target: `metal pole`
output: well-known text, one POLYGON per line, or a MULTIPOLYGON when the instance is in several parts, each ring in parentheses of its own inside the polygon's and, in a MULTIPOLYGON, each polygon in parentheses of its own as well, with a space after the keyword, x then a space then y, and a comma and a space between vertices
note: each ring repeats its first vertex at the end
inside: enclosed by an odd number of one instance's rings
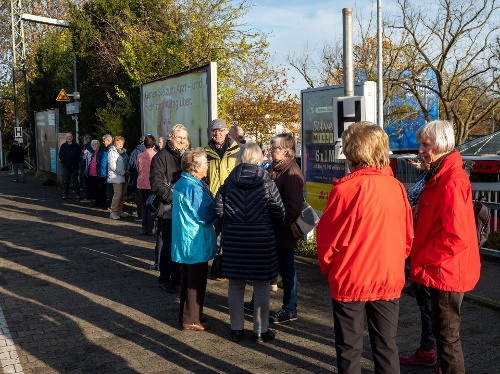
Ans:
MULTIPOLYGON (((76 52, 73 53, 74 57, 74 95, 76 95, 77 89, 77 69, 76 52)), ((79 144, 79 129, 78 114, 73 115, 73 117, 75 121, 75 134, 76 140, 79 144)), ((75 102, 80 100, 76 97, 74 97, 75 102)))
POLYGON ((343 8, 343 49, 344 57, 343 66, 344 72, 343 76, 344 80, 344 96, 354 96, 354 86, 353 63, 353 39, 352 16, 352 8, 343 8))
MULTIPOLYGON (((495 89, 494 85, 495 79, 495 74, 498 69, 499 68, 494 67, 490 68, 492 69, 493 85, 493 101, 495 98, 495 89)), ((492 131, 490 132, 494 133, 495 131, 495 111, 493 107, 492 114, 492 131)))
POLYGON ((383 75, 382 38, 383 34, 382 21, 382 0, 377 0, 377 10, 378 32, 377 30, 378 36, 378 125, 383 127, 383 75))

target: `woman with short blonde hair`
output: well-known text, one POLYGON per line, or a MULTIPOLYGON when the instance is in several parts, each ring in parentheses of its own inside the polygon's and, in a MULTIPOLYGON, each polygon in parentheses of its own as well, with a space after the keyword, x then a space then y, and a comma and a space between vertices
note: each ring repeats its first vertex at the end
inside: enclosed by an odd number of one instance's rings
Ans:
POLYGON ((382 128, 370 122, 361 122, 351 125, 342 135, 344 151, 351 171, 349 175, 334 181, 327 204, 317 228, 317 251, 321 271, 328 279, 332 301, 338 373, 361 373, 361 354, 363 350, 363 329, 365 312, 367 317, 374 364, 376 373, 399 373, 400 368, 396 338, 399 310, 399 300, 405 281, 405 259, 410 252, 413 235, 412 215, 404 186, 395 178, 388 164, 388 139, 382 128))
POLYGON ((360 167, 366 168, 374 166, 379 169, 389 166, 389 145, 388 136, 380 126, 376 126, 372 122, 364 121, 351 126, 346 129, 342 135, 343 152, 350 165, 350 169, 360 167))

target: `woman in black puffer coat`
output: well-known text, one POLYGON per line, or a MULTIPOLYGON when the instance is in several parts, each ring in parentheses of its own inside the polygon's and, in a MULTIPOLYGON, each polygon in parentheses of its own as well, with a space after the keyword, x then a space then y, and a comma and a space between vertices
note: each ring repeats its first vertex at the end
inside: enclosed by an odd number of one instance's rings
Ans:
POLYGON ((247 280, 252 280, 255 294, 254 307, 254 322, 253 337, 256 342, 269 341, 274 338, 274 332, 268 329, 270 293, 269 281, 277 276, 277 257, 275 239, 275 232, 273 226, 282 222, 285 216, 285 211, 278 189, 268 173, 261 166, 263 160, 261 148, 256 143, 247 143, 240 152, 239 158, 240 164, 234 168, 216 195, 215 202, 214 215, 223 219, 222 237, 221 242, 223 252, 222 259, 222 277, 229 279, 228 300, 231 325, 231 337, 233 341, 239 341, 243 335, 244 319, 244 293, 247 280))

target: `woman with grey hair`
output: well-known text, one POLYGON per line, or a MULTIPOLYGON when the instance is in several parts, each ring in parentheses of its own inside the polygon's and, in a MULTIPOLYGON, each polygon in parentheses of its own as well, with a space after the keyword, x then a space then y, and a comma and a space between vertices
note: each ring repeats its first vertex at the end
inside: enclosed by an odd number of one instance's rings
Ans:
POLYGON ((464 293, 473 289, 478 281, 480 273, 480 263, 470 181, 463 169, 463 161, 458 151, 454 150, 455 142, 453 127, 448 121, 440 120, 427 123, 418 130, 416 136, 420 145, 419 156, 431 166, 425 178, 426 182, 418 201, 417 222, 414 241, 411 253, 411 277, 413 281, 430 288, 432 315, 432 329, 436 341, 438 357, 438 366, 434 368, 434 373, 465 373, 460 333, 460 309, 464 293))
POLYGON ((204 320, 203 309, 206 290, 208 270, 208 261, 215 257, 216 249, 216 239, 213 225, 216 220, 213 215, 213 199, 211 193, 203 180, 207 176, 208 166, 206 152, 201 147, 185 151, 182 157, 181 164, 183 171, 173 190, 172 209, 172 230, 176 235, 172 235, 172 261, 181 264, 180 319, 184 330, 204 331, 210 327, 204 320))
POLYGON ((214 215, 223 220, 221 243, 223 249, 222 260, 222 277, 229 279, 228 298, 232 341, 241 341, 244 329, 244 310, 243 306, 245 287, 248 280, 253 281, 254 294, 253 325, 253 342, 268 342, 275 338, 275 333, 269 329, 269 314, 270 292, 269 281, 277 276, 278 268, 274 226, 282 222, 285 216, 285 210, 278 189, 268 173, 262 167, 263 156, 260 147, 254 143, 247 143, 238 156, 239 164, 232 171, 216 195, 215 201, 214 215))

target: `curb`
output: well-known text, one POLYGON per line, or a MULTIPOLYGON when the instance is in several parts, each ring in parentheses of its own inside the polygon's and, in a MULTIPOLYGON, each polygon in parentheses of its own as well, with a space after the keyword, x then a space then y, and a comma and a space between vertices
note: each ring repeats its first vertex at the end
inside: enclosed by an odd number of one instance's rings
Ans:
POLYGON ((464 298, 466 300, 471 301, 475 303, 495 310, 500 311, 500 302, 496 301, 490 301, 486 298, 482 296, 478 296, 467 293, 465 293, 464 298))

